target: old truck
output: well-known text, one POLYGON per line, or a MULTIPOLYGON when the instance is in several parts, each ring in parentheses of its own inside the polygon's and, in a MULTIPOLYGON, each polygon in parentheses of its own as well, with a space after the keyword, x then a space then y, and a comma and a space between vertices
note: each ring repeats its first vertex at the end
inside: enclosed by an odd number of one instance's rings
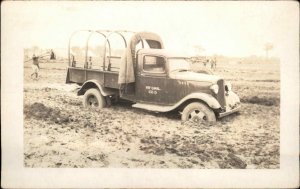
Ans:
POLYGON ((149 32, 129 32, 132 36, 127 40, 124 33, 128 34, 128 31, 87 31, 90 33, 87 39, 85 50, 85 58, 81 61, 83 66, 79 66, 76 56, 72 51, 71 46, 71 37, 69 43, 69 65, 67 71, 66 83, 78 83, 81 87, 77 95, 83 95, 83 103, 84 107, 93 108, 104 108, 110 105, 112 100, 124 99, 132 102, 132 107, 157 112, 163 112, 176 111, 180 112, 182 121, 191 120, 197 122, 215 122, 217 118, 225 116, 238 111, 240 107, 240 102, 239 98, 231 89, 230 83, 224 81, 221 77, 210 74, 193 72, 187 57, 177 55, 166 50, 159 35, 149 32), (89 42, 91 35, 98 35, 104 38, 99 58, 100 57, 99 61, 91 63, 92 58, 88 56, 89 48, 89 42), (120 56, 113 56, 110 38, 111 35, 119 36, 124 46, 124 50, 120 56))

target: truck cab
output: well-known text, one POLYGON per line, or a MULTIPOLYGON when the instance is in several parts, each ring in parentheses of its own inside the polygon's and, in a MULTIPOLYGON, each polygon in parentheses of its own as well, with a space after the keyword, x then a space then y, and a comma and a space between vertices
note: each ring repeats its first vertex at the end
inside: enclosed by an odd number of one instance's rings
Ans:
POLYGON ((108 70, 109 66, 105 70, 105 61, 103 65, 103 70, 94 70, 83 68, 75 68, 69 65, 67 77, 67 83, 77 83, 82 86, 77 95, 84 95, 83 103, 85 107, 90 107, 102 108, 110 104, 111 99, 125 99, 133 102, 133 107, 158 112, 180 111, 181 115, 182 121, 186 121, 190 120, 198 122, 202 121, 207 122, 215 122, 217 117, 222 117, 240 110, 240 102, 239 98, 231 89, 231 84, 225 81, 220 77, 215 75, 204 73, 196 73, 191 68, 191 63, 188 57, 172 53, 163 48, 162 40, 156 34, 152 35, 142 33, 138 33, 133 36, 129 42, 131 46, 126 48, 123 55, 119 59, 119 63, 120 67, 118 71, 114 71, 108 70), (141 43, 148 43, 148 48, 136 49, 136 44, 141 43))

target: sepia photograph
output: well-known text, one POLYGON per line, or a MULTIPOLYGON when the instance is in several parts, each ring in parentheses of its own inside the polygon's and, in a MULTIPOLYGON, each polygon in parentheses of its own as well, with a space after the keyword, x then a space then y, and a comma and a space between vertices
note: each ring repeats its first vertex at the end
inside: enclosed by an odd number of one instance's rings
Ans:
MULTIPOLYGON (((282 114, 288 115, 281 108, 287 104, 286 88, 293 88, 284 84, 289 77, 299 84, 299 78, 283 70, 290 69, 299 72, 299 4, 295 2, 241 1, 233 2, 217 1, 167 1, 152 2, 70 1, 66 2, 50 1, 25 1, 13 3, 4 3, 8 15, 4 23, 12 28, 15 23, 22 33, 16 39, 21 40, 19 61, 13 64, 19 67, 20 103, 20 134, 21 140, 19 164, 23 169, 32 171, 36 168, 55 168, 59 171, 70 167, 74 172, 89 168, 132 170, 193 171, 226 170, 250 170, 280 171, 283 166, 282 136, 285 132, 282 128, 283 121, 282 114), (286 57, 292 62, 287 64, 286 57)), ((295 132, 299 127, 299 111, 299 86, 293 85, 297 97, 292 96, 290 100, 296 99, 292 106, 296 108, 290 123, 295 132)), ((291 157, 297 159, 299 152, 291 157)), ((142 185, 147 188, 153 185, 142 185)), ((299 167, 299 159, 295 165, 299 167)), ((141 185, 125 185, 132 187, 141 185)), ((188 187, 192 185, 179 185, 188 187)))

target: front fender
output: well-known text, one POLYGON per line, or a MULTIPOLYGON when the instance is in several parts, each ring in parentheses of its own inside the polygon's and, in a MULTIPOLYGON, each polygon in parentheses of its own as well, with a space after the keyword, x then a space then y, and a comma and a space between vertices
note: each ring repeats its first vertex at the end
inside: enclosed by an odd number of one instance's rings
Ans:
POLYGON ((77 93, 78 96, 83 95, 84 95, 85 91, 91 88, 98 88, 101 94, 104 96, 114 95, 115 93, 114 91, 106 88, 100 84, 99 83, 97 80, 89 80, 87 81, 82 85, 80 89, 77 93))
POLYGON ((186 96, 178 102, 176 104, 169 106, 156 105, 150 104, 137 103, 133 105, 133 107, 138 108, 144 109, 152 111, 163 112, 168 112, 173 110, 190 101, 190 100, 195 101, 199 100, 207 104, 210 108, 214 109, 218 109, 221 108, 221 107, 217 100, 212 96, 208 94, 204 93, 193 93, 186 96))
POLYGON ((185 102, 192 99, 199 100, 200 100, 206 103, 209 107, 213 109, 217 109, 221 108, 221 105, 219 103, 212 95, 204 93, 192 93, 186 96, 181 100, 177 103, 176 104, 176 108, 178 107, 185 102))

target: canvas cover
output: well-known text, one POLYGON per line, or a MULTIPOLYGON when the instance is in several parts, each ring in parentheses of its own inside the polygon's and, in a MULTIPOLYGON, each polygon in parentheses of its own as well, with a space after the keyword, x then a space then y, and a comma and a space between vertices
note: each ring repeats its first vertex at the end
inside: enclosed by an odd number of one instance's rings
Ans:
POLYGON ((123 55, 122 55, 120 68, 118 82, 121 86, 121 89, 124 84, 133 83, 135 82, 134 66, 135 62, 135 54, 136 46, 141 40, 145 40, 148 44, 150 48, 153 48, 160 49, 164 48, 163 43, 161 39, 157 34, 149 32, 139 32, 134 34, 131 38, 129 43, 123 55))

